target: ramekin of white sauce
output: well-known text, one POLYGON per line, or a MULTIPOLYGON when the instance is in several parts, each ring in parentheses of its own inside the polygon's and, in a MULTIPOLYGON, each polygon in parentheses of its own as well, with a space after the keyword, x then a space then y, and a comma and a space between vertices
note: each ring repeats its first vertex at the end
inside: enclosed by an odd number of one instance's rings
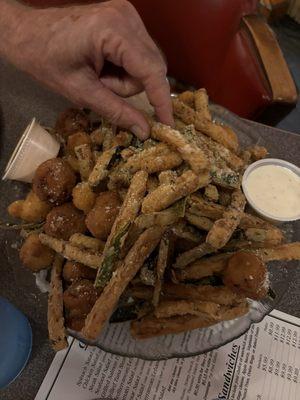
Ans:
POLYGON ((294 221, 300 219, 300 169, 295 165, 283 160, 270 158, 257 161, 249 166, 246 170, 243 176, 242 185, 243 190, 248 202, 257 213, 263 217, 274 222, 283 222, 294 221))

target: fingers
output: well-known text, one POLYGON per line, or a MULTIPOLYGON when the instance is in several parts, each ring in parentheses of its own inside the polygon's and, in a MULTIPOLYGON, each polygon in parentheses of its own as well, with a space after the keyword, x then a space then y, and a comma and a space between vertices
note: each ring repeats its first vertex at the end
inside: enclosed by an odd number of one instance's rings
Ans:
POLYGON ((143 91, 143 87, 142 83, 128 75, 123 77, 113 76, 105 76, 100 78, 100 82, 102 82, 105 87, 121 97, 128 97, 134 95, 143 91))
POLYGON ((110 42, 106 44, 104 52, 109 55, 109 61, 123 68, 129 75, 142 84, 146 92, 150 102, 154 108, 157 116, 160 121, 168 125, 173 126, 174 124, 171 99, 170 94, 170 88, 166 76, 167 69, 163 59, 158 49, 150 38, 146 37, 136 39, 128 34, 125 40, 122 36, 117 40, 110 42), (118 43, 118 46, 114 47, 114 43, 118 43))
POLYGON ((154 108, 158 119, 163 123, 170 126, 174 126, 173 112, 170 91, 170 87, 166 75, 166 67, 157 49, 157 54, 154 55, 149 53, 148 57, 138 53, 134 55, 130 56, 135 60, 134 64, 134 68, 129 70, 128 72, 142 83, 146 92, 148 98, 151 104, 154 108))
POLYGON ((137 110, 131 106, 106 87, 97 77, 98 76, 90 71, 82 71, 74 76, 70 80, 72 87, 69 86, 69 98, 74 101, 75 100, 81 106, 90 108, 100 115, 108 119, 112 123, 121 127, 128 129, 138 137, 139 139, 144 140, 148 138, 150 133, 150 128, 144 116, 137 110))
POLYGON ((166 77, 153 74, 151 74, 144 83, 146 93, 151 104, 154 108, 157 116, 160 121, 165 124, 174 127, 174 121, 172 109, 172 105, 170 93, 170 87, 166 77))

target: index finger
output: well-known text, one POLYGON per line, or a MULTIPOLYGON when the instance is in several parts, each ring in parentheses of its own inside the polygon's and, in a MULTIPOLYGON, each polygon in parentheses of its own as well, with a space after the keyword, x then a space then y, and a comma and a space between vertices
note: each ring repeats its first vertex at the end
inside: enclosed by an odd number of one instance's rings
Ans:
POLYGON ((170 89, 169 83, 165 75, 160 74, 153 71, 145 81, 143 82, 149 101, 154 108, 156 112, 158 119, 163 123, 170 126, 174 126, 174 120, 173 116, 170 89))
POLYGON ((142 38, 141 37, 133 39, 132 37, 126 39, 123 37, 123 50, 121 59, 113 54, 111 56, 109 61, 114 62, 123 67, 130 76, 140 81, 144 87, 149 100, 156 112, 157 116, 161 122, 167 125, 173 126, 174 122, 172 109, 172 105, 170 93, 170 87, 167 78, 167 68, 158 48, 148 35, 142 38))

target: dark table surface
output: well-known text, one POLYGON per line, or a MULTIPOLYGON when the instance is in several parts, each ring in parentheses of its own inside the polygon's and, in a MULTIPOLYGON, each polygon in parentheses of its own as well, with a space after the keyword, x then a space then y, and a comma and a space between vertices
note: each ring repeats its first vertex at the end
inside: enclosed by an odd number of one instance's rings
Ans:
MULTIPOLYGON (((0 294, 8 299, 27 315, 31 324, 34 335, 32 354, 28 364, 22 374, 5 390, 0 391, 0 400, 33 400, 53 358, 54 353, 50 347, 47 338, 47 324, 46 320, 47 296, 40 293, 35 284, 34 277, 30 272, 19 266, 17 251, 10 251, 20 246, 13 233, 1 231, 0 236, 2 258, 1 263, 0 294)), ((58 113, 68 105, 66 101, 42 88, 30 79, 3 62, 0 62, 0 150, 1 154, 0 171, 3 171, 8 159, 14 148, 18 137, 33 116, 47 125, 52 125, 58 113)), ((291 19, 286 19, 274 27, 286 58, 297 82, 300 88, 300 29, 291 19)), ((1 201, 0 218, 4 220, 5 214, 4 206, 14 199, 20 198, 25 189, 22 185, 9 181, 1 183, 0 190, 1 201)), ((296 108, 277 125, 281 128, 300 133, 300 102, 296 108)), ((300 316, 300 302, 297 298, 297 290, 295 289, 277 306, 280 310, 300 316)))

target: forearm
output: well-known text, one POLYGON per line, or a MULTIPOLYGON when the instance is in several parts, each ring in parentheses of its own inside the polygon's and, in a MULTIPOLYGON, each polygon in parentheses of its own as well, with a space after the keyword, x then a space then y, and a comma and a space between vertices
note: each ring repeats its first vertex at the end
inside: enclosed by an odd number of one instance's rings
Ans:
POLYGON ((21 23, 26 14, 31 9, 13 0, 0 0, 0 57, 3 57, 14 63, 16 62, 15 57, 18 50, 18 41, 22 36, 22 30, 21 23))

